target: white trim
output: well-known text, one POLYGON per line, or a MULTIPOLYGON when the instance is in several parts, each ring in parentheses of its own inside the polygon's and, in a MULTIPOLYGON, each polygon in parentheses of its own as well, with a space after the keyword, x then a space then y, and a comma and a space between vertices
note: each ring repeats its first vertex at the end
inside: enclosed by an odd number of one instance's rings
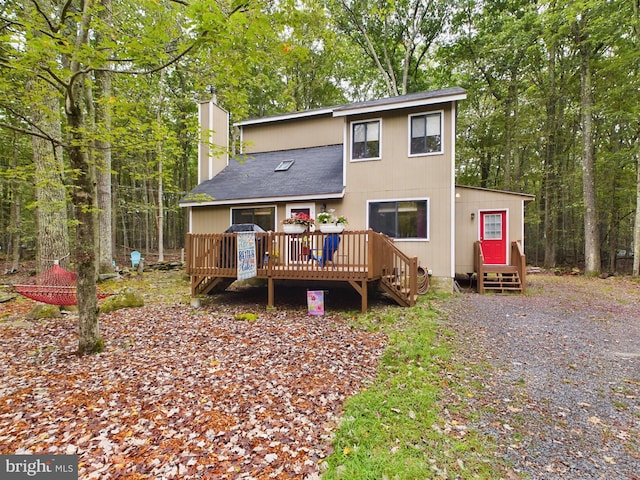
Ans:
POLYGON ((213 165, 214 163, 213 152, 211 152, 211 144, 215 149, 214 137, 215 133, 214 128, 214 110, 216 106, 212 99, 209 103, 209 147, 208 164, 208 179, 211 179, 213 176, 213 165))
POLYGON ((482 226, 483 214, 489 212, 500 212, 504 213, 505 217, 505 230, 503 234, 505 242, 505 264, 494 264, 497 265, 510 265, 510 238, 509 234, 510 222, 510 215, 509 208, 484 208, 482 209, 478 209, 478 222, 477 239, 480 240, 480 235, 482 230, 482 226))
POLYGON ((236 122, 232 125, 238 127, 298 119, 329 114, 337 117, 392 110, 432 105, 443 103, 453 102, 467 98, 466 92, 459 93, 448 95, 418 98, 410 100, 400 97, 387 99, 389 103, 377 101, 365 106, 357 106, 360 104, 350 104, 304 111, 243 120, 243 121, 236 122))
POLYGON ((202 202, 185 202, 178 205, 182 208, 193 207, 222 206, 239 205, 247 205, 256 204, 256 202, 284 202, 307 201, 322 201, 328 199, 339 199, 344 198, 344 188, 343 191, 339 193, 318 195, 306 195, 290 197, 272 197, 256 199, 257 198, 212 201, 202 202))
POLYGON ((202 145, 203 141, 202 136, 203 134, 201 117, 202 115, 202 103, 198 103, 198 152, 197 157, 198 161, 197 166, 197 174, 198 184, 202 183, 201 167, 202 163, 202 145))
MULTIPOLYGON (((307 203, 285 203, 285 218, 291 217, 291 212, 292 208, 297 209, 309 209, 309 216, 315 220, 316 214, 315 210, 316 206, 315 202, 311 202, 307 203)), ((276 220, 276 226, 280 225, 282 221, 276 220)), ((313 226, 312 229, 313 231, 313 226)))
POLYGON ((300 112, 295 112, 287 114, 270 116, 271 117, 266 117, 249 119, 232 124, 237 127, 276 122, 282 121, 330 114, 333 112, 333 108, 326 108, 300 112))
MULTIPOLYGON (((349 137, 348 139, 349 157, 350 162, 360 162, 382 160, 382 136, 383 138, 382 130, 383 126, 382 117, 377 118, 373 118, 360 120, 356 120, 349 122, 349 127, 348 131, 349 137), (372 123, 377 121, 379 125, 378 130, 379 155, 377 157, 357 158, 353 158, 353 129, 354 125, 359 124, 372 123)), ((365 142, 366 144, 366 137, 365 142)))
POLYGON ((445 150, 444 134, 443 136, 444 128, 444 110, 435 110, 433 111, 429 111, 411 114, 407 115, 408 125, 408 142, 407 147, 408 157, 411 158, 428 156, 437 155, 442 155, 445 150), (441 147, 439 151, 419 153, 411 154, 412 128, 412 117, 434 115, 439 113, 440 117, 440 133, 441 147))
MULTIPOLYGON (((455 225, 456 221, 455 216, 456 209, 455 196, 455 169, 456 147, 457 109, 457 103, 452 100, 450 113, 451 117, 449 123, 451 127, 450 150, 450 157, 449 159, 451 167, 450 174, 450 182, 451 194, 449 209, 450 207, 450 234, 451 238, 450 251, 450 277, 455 278, 456 252, 456 232, 455 225)), ((444 113, 443 115, 443 123, 444 121, 444 113)))
POLYGON ((375 112, 379 112, 398 109, 403 109, 421 106, 453 102, 466 99, 466 94, 460 92, 460 94, 441 96, 437 96, 430 98, 422 98, 409 101, 399 101, 387 104, 374 103, 374 104, 362 107, 351 107, 347 106, 333 111, 333 117, 365 114, 375 112))
POLYGON ((343 186, 347 186, 347 170, 349 150, 349 145, 347 140, 349 135, 349 124, 346 117, 343 122, 343 186))
POLYGON ((521 228, 520 237, 521 246, 523 253, 525 250, 525 234, 524 229, 525 221, 525 200, 522 200, 521 204, 520 219, 520 230, 521 228))
POLYGON ((430 214, 431 206, 431 201, 430 197, 412 197, 408 198, 394 198, 372 199, 366 199, 366 229, 370 229, 370 219, 369 215, 371 203, 394 202, 399 203, 397 202, 426 201, 427 205, 427 210, 426 214, 427 218, 427 230, 425 238, 414 237, 410 238, 401 238, 391 237, 397 242, 430 242, 431 220, 430 214))
POLYGON ((188 216, 188 233, 193 233, 193 213, 192 208, 190 208, 187 210, 188 216))
POLYGON ((509 191, 490 188, 487 188, 457 184, 456 183, 455 188, 475 190, 502 194, 522 197, 525 202, 529 201, 533 201, 535 199, 535 195, 531 194, 528 194, 520 192, 515 192, 509 191))
POLYGON ((230 137, 232 133, 229 128, 230 124, 230 114, 229 112, 225 110, 226 114, 226 149, 225 153, 226 161, 226 166, 230 165, 229 164, 230 158, 230 137))

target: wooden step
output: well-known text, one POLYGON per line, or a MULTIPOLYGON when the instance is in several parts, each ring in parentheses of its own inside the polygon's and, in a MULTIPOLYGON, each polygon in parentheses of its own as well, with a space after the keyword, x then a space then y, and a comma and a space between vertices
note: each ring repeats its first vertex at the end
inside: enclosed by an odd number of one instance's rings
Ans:
POLYGON ((503 293, 508 291, 511 292, 522 292, 522 284, 518 273, 515 267, 506 266, 504 267, 496 268, 488 267, 480 281, 482 281, 483 290, 499 291, 503 293))

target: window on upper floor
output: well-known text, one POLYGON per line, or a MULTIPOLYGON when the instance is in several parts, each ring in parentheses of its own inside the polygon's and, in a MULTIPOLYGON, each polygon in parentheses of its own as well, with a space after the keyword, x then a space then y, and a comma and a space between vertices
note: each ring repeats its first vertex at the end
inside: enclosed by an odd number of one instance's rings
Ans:
POLYGON ((234 208, 231 210, 232 224, 255 224, 260 226, 266 231, 275 231, 275 207, 253 207, 251 208, 234 208))
POLYGON ((393 238, 402 239, 428 239, 428 199, 421 199, 419 200, 387 201, 373 201, 369 202, 369 227, 378 232, 383 233, 393 238))
POLYGON ((409 130, 410 134, 409 141, 409 155, 413 156, 429 154, 437 154, 442 153, 443 149, 442 142, 442 112, 434 112, 412 115, 409 116, 409 130))
POLYGON ((356 122, 352 122, 351 133, 352 142, 351 149, 351 160, 362 160, 379 159, 381 156, 380 144, 381 120, 370 120, 372 121, 356 122))

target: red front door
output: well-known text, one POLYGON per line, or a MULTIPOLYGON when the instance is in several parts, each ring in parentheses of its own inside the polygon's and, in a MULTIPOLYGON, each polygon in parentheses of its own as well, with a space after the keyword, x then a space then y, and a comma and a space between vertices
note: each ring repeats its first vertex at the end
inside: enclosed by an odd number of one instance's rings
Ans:
POLYGON ((485 264, 499 265, 503 265, 507 263, 506 215, 506 211, 485 211, 480 213, 480 237, 485 264))

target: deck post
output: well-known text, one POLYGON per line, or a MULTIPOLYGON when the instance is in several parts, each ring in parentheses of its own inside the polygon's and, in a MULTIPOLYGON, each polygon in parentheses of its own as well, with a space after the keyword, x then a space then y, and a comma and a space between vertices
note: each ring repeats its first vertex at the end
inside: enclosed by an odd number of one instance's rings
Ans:
POLYGON ((350 285, 361 295, 361 309, 362 313, 367 313, 367 299, 368 289, 367 280, 363 280, 360 285, 356 280, 349 280, 350 285))
POLYGON ((368 305, 368 285, 366 280, 362 281, 361 303, 361 309, 362 313, 367 313, 368 305))
POLYGON ((273 308, 274 306, 274 281, 272 277, 268 277, 268 308, 273 308))

